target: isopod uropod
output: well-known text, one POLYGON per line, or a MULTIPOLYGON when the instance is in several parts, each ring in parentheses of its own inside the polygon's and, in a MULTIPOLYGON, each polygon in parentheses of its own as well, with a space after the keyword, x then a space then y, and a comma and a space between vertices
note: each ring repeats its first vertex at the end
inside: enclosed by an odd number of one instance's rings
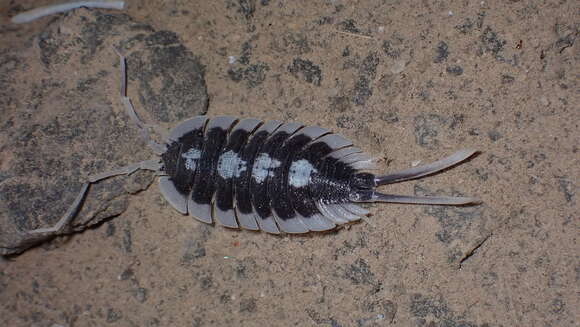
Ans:
POLYGON ((260 230, 270 233, 305 233, 311 231, 324 231, 361 218, 369 212, 356 204, 363 202, 387 202, 421 204, 456 205, 475 203, 477 199, 461 197, 420 197, 383 194, 376 191, 376 187, 426 176, 450 167, 471 157, 476 151, 463 150, 434 163, 379 177, 366 171, 373 168, 372 158, 346 139, 323 128, 291 122, 283 123, 275 120, 264 122, 254 119, 242 119, 226 116, 211 118, 200 116, 184 121, 172 129, 165 144, 158 144, 150 140, 146 129, 135 113, 130 100, 126 95, 125 58, 121 56, 121 97, 131 118, 159 157, 90 178, 69 210, 56 226, 30 231, 40 233, 57 231, 73 218, 90 184, 115 175, 130 174, 139 168, 158 171, 160 191, 169 204, 182 214, 188 214, 206 223, 216 222, 226 227, 260 230))

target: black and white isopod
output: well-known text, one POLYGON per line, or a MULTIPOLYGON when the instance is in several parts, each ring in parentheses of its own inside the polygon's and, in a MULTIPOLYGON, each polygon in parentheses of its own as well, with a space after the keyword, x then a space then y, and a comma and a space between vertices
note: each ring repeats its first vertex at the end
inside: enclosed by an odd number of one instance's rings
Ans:
POLYGON ((356 204, 363 202, 385 202, 418 204, 461 205, 477 202, 477 199, 461 197, 420 197, 383 194, 375 190, 379 186, 423 177, 453 166, 471 157, 476 151, 463 150, 434 163, 383 176, 377 176, 366 171, 373 167, 372 158, 346 139, 323 128, 293 123, 284 123, 274 120, 265 122, 255 119, 242 119, 226 116, 211 118, 200 116, 184 121, 171 130, 165 144, 158 144, 150 139, 147 130, 134 112, 131 102, 125 95, 125 61, 121 55, 121 70, 122 76, 121 97, 131 118, 136 124, 158 157, 153 159, 90 178, 69 210, 55 227, 31 231, 39 233, 56 231, 68 223, 78 210, 90 184, 115 175, 130 174, 139 168, 158 171, 160 190, 164 198, 180 213, 188 214, 205 223, 216 223, 227 227, 260 230, 270 233, 302 233, 332 229, 339 225, 358 220, 369 212, 356 204))
POLYGON ((456 164, 472 155, 474 151, 461 151, 448 158, 430 165, 411 169, 387 176, 376 176, 363 170, 373 167, 371 158, 346 139, 323 128, 276 121, 261 122, 255 119, 239 119, 225 116, 213 118, 201 116, 183 122, 171 131, 166 150, 162 153, 160 170, 165 176, 160 176, 160 191, 170 204, 181 213, 188 214, 206 223, 216 222, 227 227, 261 230, 271 233, 300 233, 329 230, 338 225, 359 219, 368 212, 355 204, 359 202, 393 202, 439 204, 464 204, 474 201, 469 198, 427 197, 411 197, 382 194, 374 190, 378 186, 424 176, 456 164))

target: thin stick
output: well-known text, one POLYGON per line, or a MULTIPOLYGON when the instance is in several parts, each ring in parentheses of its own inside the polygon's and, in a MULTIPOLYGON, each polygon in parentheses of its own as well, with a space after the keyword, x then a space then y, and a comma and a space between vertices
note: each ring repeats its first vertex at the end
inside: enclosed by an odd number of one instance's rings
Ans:
POLYGON ((368 39, 373 39, 373 37, 365 35, 360 34, 352 33, 336 30, 335 31, 335 32, 346 35, 350 36, 363 38, 368 39))
POLYGON ((113 9, 123 10, 125 5, 125 1, 79 1, 73 2, 39 7, 19 14, 11 18, 12 23, 18 24, 27 23, 42 17, 58 13, 60 13, 76 9, 82 7, 94 8, 113 9))

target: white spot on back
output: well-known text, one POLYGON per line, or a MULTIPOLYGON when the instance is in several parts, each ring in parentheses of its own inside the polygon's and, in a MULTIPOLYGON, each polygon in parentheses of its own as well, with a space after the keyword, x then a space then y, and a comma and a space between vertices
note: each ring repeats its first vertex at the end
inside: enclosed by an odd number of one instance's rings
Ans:
POLYGON ((201 156, 201 151, 197 149, 193 148, 192 148, 187 151, 188 152, 181 154, 182 158, 186 159, 185 165, 186 169, 191 170, 195 170, 196 168, 197 162, 196 162, 201 156))
POLYGON ((307 160, 303 159, 291 163, 289 171, 289 184, 294 187, 299 188, 308 185, 312 173, 316 173, 317 171, 307 160))
POLYGON ((218 163, 217 168, 219 174, 222 178, 227 179, 231 178, 232 176, 239 177, 241 173, 245 171, 247 166, 245 161, 241 160, 241 158, 234 152, 231 150, 224 153, 220 156, 218 163))
POLYGON ((274 174, 271 170, 280 166, 281 162, 277 160, 272 160, 267 153, 261 153, 256 159, 252 171, 252 176, 257 183, 261 183, 269 176, 273 178, 274 174))

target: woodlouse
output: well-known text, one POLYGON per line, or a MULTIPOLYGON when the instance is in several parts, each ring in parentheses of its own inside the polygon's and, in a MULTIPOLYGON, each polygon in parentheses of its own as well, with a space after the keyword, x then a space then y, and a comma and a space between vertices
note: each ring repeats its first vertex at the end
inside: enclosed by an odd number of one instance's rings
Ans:
POLYGON ((150 146, 159 157, 90 178, 64 217, 54 227, 38 229, 30 232, 42 233, 58 231, 70 221, 78 210, 90 184, 115 175, 130 174, 138 169, 149 169, 159 173, 159 187, 164 198, 180 213, 189 214, 201 221, 208 223, 216 222, 226 227, 260 230, 270 233, 303 233, 311 231, 324 231, 361 218, 369 212, 356 204, 363 202, 387 202, 421 204, 458 205, 473 203, 478 200, 462 197, 421 197, 384 194, 376 191, 376 187, 426 176, 460 163, 473 155, 475 151, 463 150, 434 163, 383 176, 377 176, 365 171, 374 168, 371 157, 356 147, 348 140, 323 128, 295 123, 283 123, 274 120, 265 122, 254 119, 242 119, 226 116, 211 118, 200 116, 184 121, 172 129, 165 144, 158 144, 151 140, 143 123, 138 118, 126 93, 126 73, 124 56, 119 55, 121 59, 121 97, 129 115, 138 127, 150 146))

